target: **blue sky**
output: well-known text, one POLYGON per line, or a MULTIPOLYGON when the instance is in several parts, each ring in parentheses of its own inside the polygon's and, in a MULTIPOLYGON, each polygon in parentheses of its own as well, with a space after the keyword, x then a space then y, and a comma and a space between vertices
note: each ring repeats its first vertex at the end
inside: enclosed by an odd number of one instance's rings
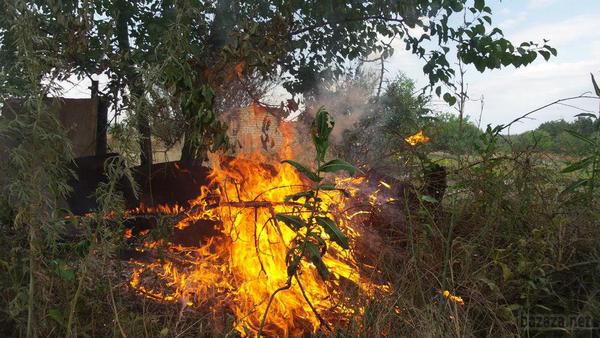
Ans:
MULTIPOLYGON (((558 49, 558 56, 546 62, 540 57, 531 65, 517 69, 513 67, 482 73, 477 72, 474 67, 469 67, 466 76, 470 98, 477 99, 484 97, 484 104, 481 116, 481 126, 506 123, 529 111, 561 98, 576 96, 592 89, 589 73, 593 73, 600 79, 600 0, 503 0, 489 0, 485 2, 493 9, 493 23, 503 30, 506 37, 514 43, 526 41, 542 42, 544 38, 550 40, 548 44, 558 49)), ((428 83, 422 72, 422 62, 404 50, 399 42, 397 51, 387 65, 387 77, 392 78, 401 70, 416 81, 418 85, 422 86, 428 83)), ((512 134, 536 128, 541 122, 563 118, 571 121, 574 115, 583 112, 572 107, 557 105, 532 114, 533 119, 526 119, 510 128, 512 134)), ((567 103, 587 110, 598 112, 599 102, 595 100, 578 100, 567 103)), ((468 102, 466 110, 472 121, 478 122, 482 104, 478 101, 468 102)), ((441 104, 434 100, 434 107, 439 110, 453 110, 441 104)))

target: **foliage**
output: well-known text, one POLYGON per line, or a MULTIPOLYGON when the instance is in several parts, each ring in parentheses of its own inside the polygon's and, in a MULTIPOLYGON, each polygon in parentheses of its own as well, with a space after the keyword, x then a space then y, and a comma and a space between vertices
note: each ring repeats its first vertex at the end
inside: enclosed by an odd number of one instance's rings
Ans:
POLYGON ((338 148, 345 158, 362 165, 366 164, 372 167, 381 166, 398 156, 407 149, 404 138, 425 127, 432 119, 427 108, 428 98, 422 95, 415 96, 415 83, 402 74, 389 84, 380 98, 371 97, 369 109, 363 112, 361 117, 352 128, 347 129, 343 134, 344 138, 338 148))
POLYGON ((454 154, 466 154, 473 153, 476 147, 480 142, 481 130, 466 118, 461 123, 460 118, 453 114, 448 113, 446 114, 441 114, 435 117, 430 124, 426 126, 426 130, 431 138, 429 145, 430 149, 434 151, 441 151, 454 154))
MULTIPOLYGON (((585 113, 580 115, 588 117, 592 119, 595 131, 590 135, 586 136, 580 132, 569 130, 565 130, 574 137, 586 143, 587 153, 584 158, 570 164, 562 170, 563 173, 580 172, 584 173, 585 177, 579 179, 568 186, 563 192, 571 192, 580 188, 586 188, 589 198, 593 198, 594 190, 598 183, 598 174, 600 174, 600 115, 596 116, 592 114, 585 113)), ((600 99, 600 90, 595 80, 593 74, 591 77, 593 86, 596 94, 600 99)))
POLYGON ((584 154, 588 151, 587 147, 587 143, 576 137, 570 132, 572 131, 585 137, 590 137, 594 131, 594 122, 592 118, 584 116, 579 116, 576 120, 569 122, 562 120, 544 122, 535 130, 516 135, 509 136, 508 140, 510 144, 521 149, 528 147, 535 147, 537 150, 567 155, 579 155, 584 154))
MULTIPOLYGON (((270 305, 277 293, 291 287, 293 278, 300 283, 297 275, 301 267, 301 260, 306 259, 315 266, 320 276, 325 280, 329 278, 330 273, 322 258, 326 251, 329 242, 334 243, 347 250, 349 249, 349 241, 346 235, 342 232, 326 210, 322 209, 320 193, 323 190, 337 190, 335 184, 322 184, 323 174, 344 171, 351 175, 356 174, 356 168, 343 160, 335 159, 325 162, 325 158, 329 144, 329 138, 334 126, 334 122, 327 110, 319 109, 312 124, 311 133, 316 152, 315 163, 316 167, 314 171, 302 164, 292 160, 282 161, 291 165, 310 180, 314 185, 312 189, 300 192, 286 197, 285 200, 300 203, 301 207, 290 213, 279 213, 275 215, 276 221, 283 223, 297 233, 293 243, 286 256, 287 270, 288 277, 286 285, 277 290, 272 294, 264 314, 258 336, 260 336, 270 305)), ((319 319, 319 313, 315 313, 319 319)))
MULTIPOLYGON (((341 76, 346 70, 347 61, 365 59, 374 53, 380 53, 383 60, 393 54, 393 50, 388 40, 398 38, 404 41, 408 50, 425 60, 424 71, 440 97, 442 89, 441 83, 449 83, 455 72, 446 58, 453 52, 466 64, 472 64, 480 71, 511 65, 517 67, 529 64, 539 55, 546 59, 557 53, 552 47, 527 41, 516 46, 503 37, 502 31, 492 25, 491 9, 481 0, 426 1, 422 0, 395 3, 354 1, 342 3, 332 2, 279 1, 271 2, 261 1, 241 2, 230 0, 203 2, 188 0, 155 2, 112 0, 109 1, 5 2, 0 7, 0 64, 3 70, 2 87, 23 87, 22 66, 14 64, 18 50, 16 43, 21 33, 15 29, 15 24, 24 14, 29 17, 39 39, 29 41, 35 52, 44 57, 44 71, 37 76, 37 82, 53 72, 52 63, 62 62, 70 72, 60 74, 62 79, 72 75, 80 77, 104 74, 109 78, 106 95, 110 96, 116 109, 123 108, 132 113, 141 137, 142 162, 151 159, 150 133, 152 120, 160 118, 149 99, 156 90, 169 98, 173 117, 185 121, 183 159, 193 159, 211 148, 215 149, 226 144, 225 131, 228 127, 220 118, 223 112, 217 110, 229 86, 259 74, 264 80, 278 75, 284 78, 283 86, 292 93, 300 93, 310 96, 326 78, 341 76), (463 17, 463 25, 454 26, 455 17, 463 17)), ((444 99, 449 102, 456 101, 451 94, 444 94, 444 99)))

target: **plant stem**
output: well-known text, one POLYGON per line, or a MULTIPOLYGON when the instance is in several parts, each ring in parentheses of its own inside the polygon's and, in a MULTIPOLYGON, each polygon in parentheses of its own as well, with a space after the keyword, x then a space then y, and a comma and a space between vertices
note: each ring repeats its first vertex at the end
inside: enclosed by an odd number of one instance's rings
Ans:
POLYGON ((262 318, 257 337, 261 337, 262 335, 262 331, 263 331, 267 315, 270 307, 277 293, 288 289, 292 286, 291 282, 292 278, 292 276, 288 276, 288 278, 285 285, 281 287, 274 291, 272 295, 271 295, 268 303, 262 318))

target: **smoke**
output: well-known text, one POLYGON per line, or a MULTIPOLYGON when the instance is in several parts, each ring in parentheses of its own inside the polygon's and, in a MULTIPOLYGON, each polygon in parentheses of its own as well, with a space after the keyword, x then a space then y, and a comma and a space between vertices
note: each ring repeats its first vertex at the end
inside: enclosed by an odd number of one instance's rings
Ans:
POLYGON ((353 129, 360 120, 374 112, 374 106, 373 99, 377 83, 377 79, 375 74, 357 69, 354 73, 329 85, 325 85, 318 88, 314 101, 310 105, 313 109, 309 109, 311 116, 321 107, 327 110, 335 119, 335 126, 332 132, 332 137, 334 142, 340 144, 343 140, 343 135, 345 130, 353 129))

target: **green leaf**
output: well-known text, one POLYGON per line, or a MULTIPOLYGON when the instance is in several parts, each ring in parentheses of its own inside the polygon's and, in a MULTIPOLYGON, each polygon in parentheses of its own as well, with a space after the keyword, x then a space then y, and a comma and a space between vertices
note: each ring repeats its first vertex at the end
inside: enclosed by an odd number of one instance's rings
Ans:
POLYGON ((321 186, 320 184, 318 188, 321 190, 336 190, 337 188, 335 184, 322 184, 321 186))
POLYGON ((344 171, 348 172, 349 175, 353 176, 356 172, 357 169, 354 166, 347 162, 339 159, 334 159, 322 165, 319 169, 320 172, 335 172, 343 170, 344 171))
POLYGON ((445 93, 443 96, 444 101, 448 103, 451 106, 455 104, 457 100, 454 96, 448 93, 445 93))
POLYGON ((561 193, 562 194, 572 193, 580 187, 584 186, 588 184, 589 179, 581 179, 572 183, 564 189, 561 193))
POLYGON ((579 139, 595 147, 596 145, 594 141, 586 137, 575 131, 566 129, 566 132, 579 139))
POLYGON ((505 282, 508 281, 512 278, 513 274, 510 268, 509 268, 507 264, 501 262, 497 262, 497 264, 501 267, 503 279, 505 282))
POLYGON ((62 311, 56 308, 53 308, 48 311, 48 316, 61 326, 65 326, 65 324, 64 317, 62 311))
POLYGON ((579 161, 571 164, 564 168, 561 172, 562 173, 568 173, 580 170, 587 167, 593 163, 595 158, 595 156, 591 156, 579 161))
POLYGON ((320 108, 316 115, 311 128, 311 132, 316 150, 316 156, 318 161, 324 161, 325 155, 328 148, 329 144, 328 140, 334 125, 335 124, 333 119, 327 111, 322 108, 320 108))
POLYGON ((475 0, 474 3, 474 8, 478 10, 479 11, 483 11, 483 10, 485 6, 485 1, 483 0, 475 0))
POLYGON ((590 73, 592 81, 596 95, 600 97, 600 88, 597 83, 592 73, 591 75, 590 73))
POLYGON ((304 197, 313 197, 314 195, 314 191, 310 190, 308 191, 304 191, 300 192, 290 195, 286 196, 284 200, 285 202, 292 201, 296 201, 301 198, 304 197))
POLYGON ((298 247, 294 247, 288 251, 288 258, 290 254, 291 255, 293 256, 287 268, 287 270, 288 276, 292 276, 297 273, 302 256, 295 254, 296 250, 298 250, 298 247))
POLYGON ((580 114, 576 114, 575 117, 586 117, 594 119, 598 119, 598 116, 594 114, 590 113, 578 113, 580 114))
POLYGON ((321 178, 315 173, 310 170, 303 165, 298 162, 291 160, 285 160, 281 162, 283 163, 287 163, 293 166, 300 172, 306 176, 308 178, 314 182, 320 182, 321 178))
POLYGON ((306 252, 311 261, 316 267, 318 272, 322 279, 328 279, 330 274, 327 268, 322 259, 320 251, 318 246, 310 242, 306 242, 306 252))
POLYGON ((539 54, 543 56, 546 61, 548 61, 549 60, 551 56, 550 52, 541 50, 540 49, 539 54))
POLYGON ((324 217, 316 217, 317 223, 322 226, 325 231, 329 236, 332 240, 345 249, 349 249, 348 238, 341 231, 337 226, 334 221, 328 218, 324 217))
POLYGON ((306 226, 306 223, 300 217, 292 215, 278 213, 274 217, 279 221, 281 221, 287 225, 293 230, 297 231, 302 228, 306 226))
POLYGON ((438 200, 431 196, 427 195, 421 195, 420 198, 422 201, 432 203, 438 203, 438 200))

